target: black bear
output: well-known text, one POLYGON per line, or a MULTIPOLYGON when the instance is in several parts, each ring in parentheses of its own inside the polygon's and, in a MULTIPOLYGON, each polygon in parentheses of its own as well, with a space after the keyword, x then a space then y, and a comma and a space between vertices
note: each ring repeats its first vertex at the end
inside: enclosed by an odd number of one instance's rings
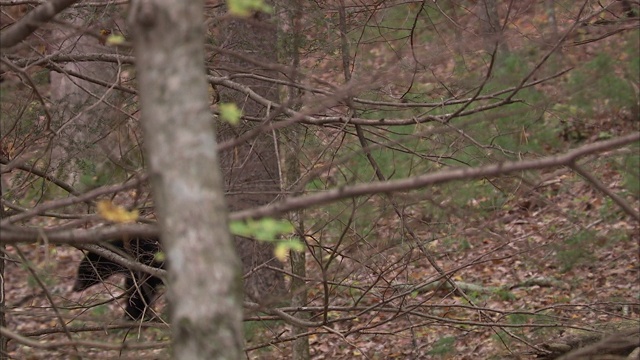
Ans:
MULTIPOLYGON (((149 305, 154 298, 157 292, 156 288, 163 283, 161 278, 127 268, 93 252, 87 251, 79 266, 75 283, 73 287, 73 291, 82 291, 92 286, 103 282, 106 278, 119 273, 126 274, 125 288, 128 294, 127 305, 125 310, 128 317, 133 320, 137 320, 143 317, 149 305)), ((136 238, 126 242, 122 240, 111 241, 105 248, 124 256, 129 259, 133 259, 143 264, 159 268, 164 268, 164 262, 158 261, 156 256, 161 250, 158 238, 136 238)))

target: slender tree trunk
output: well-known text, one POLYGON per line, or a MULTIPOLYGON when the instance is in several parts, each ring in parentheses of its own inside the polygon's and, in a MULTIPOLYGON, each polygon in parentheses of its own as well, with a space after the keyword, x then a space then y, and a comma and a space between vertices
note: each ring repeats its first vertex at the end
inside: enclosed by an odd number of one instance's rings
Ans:
POLYGON ((549 45, 554 45, 555 41, 559 38, 558 34, 558 30, 555 9, 555 1, 551 0, 544 1, 545 10, 547 15, 548 22, 547 29, 547 34, 551 41, 547 41, 551 44, 549 45))
MULTIPOLYGON (((231 211, 241 210, 273 202, 280 193, 280 167, 278 161, 276 142, 277 134, 271 131, 266 131, 253 138, 220 153, 220 158, 225 184, 228 206, 231 211)), ((276 269, 283 265, 274 258, 272 244, 236 236, 236 244, 243 263, 245 274, 250 274, 245 280, 245 293, 251 300, 266 304, 279 299, 284 292, 284 279, 282 273, 276 270, 265 268, 264 263, 276 269)), ((271 15, 259 12, 248 19, 230 20, 224 24, 218 41, 224 48, 269 64, 277 63, 277 54, 273 46, 277 43, 277 29, 271 15)), ((221 122, 217 124, 218 137, 221 142, 234 139, 258 126, 267 125, 274 121, 275 110, 266 107, 248 98, 245 94, 223 87, 218 87, 222 103, 235 103, 245 116, 252 117, 260 121, 243 121, 238 125, 234 126, 221 122)), ((278 87, 274 83, 251 77, 255 75, 277 78, 277 72, 233 56, 222 55, 217 64, 224 75, 235 76, 234 81, 251 88, 256 93, 269 100, 278 101, 278 87)))
MULTIPOLYGON (((299 0, 282 0, 277 2, 279 29, 278 41, 279 46, 280 62, 291 66, 293 70, 284 80, 298 82, 296 72, 299 66, 300 58, 300 51, 302 32, 301 28, 302 6, 299 0)), ((299 158, 302 133, 300 126, 295 125, 288 128, 280 133, 281 152, 284 163, 283 180, 285 192, 290 193, 291 189, 295 187, 301 175, 299 158)), ((291 307, 306 307, 308 300, 305 280, 306 276, 306 251, 290 253, 290 262, 293 275, 291 282, 291 307)), ((309 329, 293 325, 292 334, 295 338, 292 344, 292 360, 308 360, 310 356, 308 336, 303 335, 309 329)), ((301 92, 298 88, 282 86, 280 93, 281 102, 288 102, 292 108, 300 108, 294 104, 300 101, 301 92)), ((302 210, 290 213, 290 219, 296 228, 300 239, 304 241, 305 228, 304 223, 304 213, 302 210)), ((306 320, 309 315, 303 312, 295 316, 306 320)), ((300 194, 289 194, 295 196, 300 194)))
POLYGON ((173 339, 173 358, 182 360, 209 359, 241 359, 243 352, 242 315, 242 284, 240 276, 240 266, 227 225, 227 212, 224 196, 222 175, 219 168, 213 120, 209 110, 204 58, 203 1, 147 0, 134 0, 131 5, 130 20, 134 36, 145 142, 163 242, 169 264, 168 275, 168 290, 173 339))

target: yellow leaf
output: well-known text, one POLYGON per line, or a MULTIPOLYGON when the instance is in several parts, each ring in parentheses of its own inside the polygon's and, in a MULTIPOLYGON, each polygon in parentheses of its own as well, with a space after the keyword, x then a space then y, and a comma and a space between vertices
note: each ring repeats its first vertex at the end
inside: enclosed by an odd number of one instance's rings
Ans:
POLYGON ((98 214, 105 219, 111 221, 118 223, 126 223, 133 222, 137 220, 139 215, 137 210, 127 211, 124 207, 113 204, 110 200, 102 200, 97 203, 98 214))
POLYGON ((287 258, 289 254, 289 249, 287 246, 283 246, 283 244, 278 244, 275 249, 274 251, 274 255, 275 255, 277 259, 284 262, 287 258))
POLYGON ((126 42, 126 40, 124 36, 120 34, 110 34, 106 39, 106 43, 109 45, 120 45, 126 42))

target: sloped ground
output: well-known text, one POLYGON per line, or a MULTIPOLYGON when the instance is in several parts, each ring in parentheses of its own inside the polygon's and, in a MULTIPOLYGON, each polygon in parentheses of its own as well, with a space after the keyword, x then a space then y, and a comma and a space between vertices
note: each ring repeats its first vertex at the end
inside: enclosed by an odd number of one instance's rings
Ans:
MULTIPOLYGON (((432 312, 438 319, 405 316, 379 311, 364 311, 350 322, 334 324, 330 327, 311 329, 311 352, 314 359, 534 359, 535 346, 563 336, 619 326, 640 326, 640 295, 639 227, 613 203, 578 176, 566 169, 556 169, 540 174, 540 182, 519 193, 500 209, 475 218, 452 217, 452 232, 428 245, 439 266, 446 270, 456 269, 453 278, 477 306, 485 309, 494 323, 509 324, 510 336, 497 326, 472 326, 474 322, 488 322, 477 309, 467 308, 464 300, 444 285, 417 291, 409 297, 412 303, 433 304, 432 312), (344 338, 338 333, 358 328, 362 329, 344 338)), ((128 329, 118 329, 122 321, 122 301, 109 301, 120 294, 121 278, 113 278, 109 287, 96 287, 81 294, 71 292, 75 267, 82 256, 76 249, 40 246, 19 246, 46 289, 36 282, 22 264, 14 247, 7 248, 11 259, 7 264, 6 282, 8 328, 43 344, 67 341, 59 316, 74 340, 92 346, 77 346, 83 358, 168 359, 168 331, 165 323, 147 323, 128 329), (52 309, 47 296, 57 305, 59 315, 52 309), (105 303, 85 311, 87 304, 105 303), (126 340, 127 349, 120 348, 126 340)), ((578 128, 567 129, 565 147, 577 145, 572 141, 592 142, 607 134, 612 136, 638 131, 638 121, 626 110, 614 115, 607 111, 598 111, 578 128)), ((268 322, 257 326, 246 324, 248 348, 273 343, 249 352, 251 359, 281 359, 290 357, 289 343, 276 341, 289 335, 288 327, 279 322, 268 322)), ((415 253, 417 259, 394 271, 407 276, 388 286, 387 291, 402 291, 391 286, 433 278, 435 271, 416 250, 401 244, 369 252, 370 256, 381 255, 391 264, 415 253)), ((73 359, 75 352, 73 346, 59 346, 48 349, 18 345, 12 340, 9 354, 17 359, 73 359)), ((624 180, 620 170, 608 162, 591 159, 585 166, 610 189, 620 193, 624 180)), ((606 41, 571 49, 564 54, 573 65, 599 52, 615 53, 619 47, 613 37, 606 41)), ((353 282, 371 280, 370 268, 347 260, 343 270, 353 282)), ((322 286, 314 284, 309 290, 311 305, 322 306, 322 286)), ((342 293, 332 298, 332 304, 350 306, 354 299, 342 293)), ((397 220, 389 220, 378 233, 393 232, 399 227, 397 220)), ((309 277, 318 278, 318 267, 309 259, 309 277)), ((637 211, 640 207, 639 199, 629 195, 626 199, 637 211)), ((426 222, 415 230, 426 235, 432 230, 426 222)), ((545 92, 564 96, 559 90, 548 87, 545 92)), ((470 210, 480 210, 480 203, 468 203, 470 210)), ((414 209, 411 215, 420 218, 419 209, 414 209)), ((326 61, 323 66, 340 68, 326 61)), ((400 300, 389 305, 399 306, 400 300)), ((162 300, 157 308, 162 311, 162 300)), ((618 151, 636 151, 631 148, 618 151)))
MULTIPOLYGON (((86 347, 79 344, 80 353, 84 359, 106 359, 110 358, 139 359, 164 359, 168 357, 164 348, 156 343, 162 341, 166 335, 167 326, 161 323, 145 323, 133 328, 123 320, 123 300, 112 300, 122 294, 123 278, 118 276, 111 277, 105 286, 98 285, 81 293, 71 291, 75 277, 76 268, 82 256, 81 251, 68 247, 48 247, 48 254, 44 254, 46 246, 19 246, 43 285, 47 293, 21 263, 11 261, 7 263, 5 274, 8 312, 7 316, 8 328, 45 345, 51 342, 67 342, 71 338, 78 343, 92 343, 98 345, 86 347), (121 349, 119 344, 126 339, 139 344, 140 350, 121 349), (51 297, 58 310, 53 309, 47 297, 51 297)), ((49 349, 25 347, 12 340, 9 344, 10 355, 17 359, 73 359, 75 352, 72 346, 57 346, 49 349)), ((8 247, 8 253, 13 259, 18 257, 14 247, 8 247)))
MULTIPOLYGON (((583 333, 579 329, 598 329, 608 325, 637 323, 640 319, 640 265, 638 260, 640 236, 638 226, 599 193, 568 171, 560 170, 549 174, 544 186, 512 201, 512 208, 494 212, 490 218, 467 222, 459 231, 466 239, 466 243, 433 242, 429 247, 444 270, 460 268, 453 277, 478 306, 504 313, 489 312, 496 323, 511 322, 514 327, 508 330, 534 346, 567 333, 583 333), (542 323, 533 313, 544 314, 549 327, 527 328, 528 323, 542 323), (486 236, 486 229, 502 238, 486 236), (518 316, 511 313, 516 309, 521 312, 518 316)), ((122 278, 114 277, 108 287, 97 286, 81 294, 72 293, 71 288, 81 253, 75 249, 29 245, 19 247, 46 288, 47 294, 20 262, 8 261, 6 272, 6 286, 9 328, 43 344, 67 340, 56 312, 52 310, 47 296, 52 298, 74 342, 97 342, 116 350, 79 348, 84 358, 166 359, 167 325, 156 322, 129 329, 105 329, 122 323, 122 301, 109 301, 121 293, 122 278), (119 348, 125 338, 129 348, 125 350, 119 348), (85 305, 106 303, 86 310, 85 305), (136 345, 143 349, 131 349, 136 345)), ((453 306, 445 311, 442 307, 433 310, 436 316, 464 323, 425 322, 418 324, 416 317, 398 317, 387 323, 394 315, 378 311, 364 312, 353 323, 337 323, 332 330, 341 331, 367 323, 377 326, 343 338, 326 329, 312 329, 311 350, 314 359, 422 359, 533 358, 532 349, 519 340, 506 335, 497 327, 464 326, 465 321, 488 321, 479 317, 479 311, 455 307, 466 303, 443 286, 417 293, 411 301, 453 306)), ((9 344, 11 355, 16 359, 73 358, 73 348, 38 349, 19 346, 13 341, 9 344)), ((249 347, 271 340, 276 334, 285 339, 289 333, 283 323, 272 323, 248 329, 249 347)), ((249 358, 262 359, 288 358, 288 343, 276 343, 272 347, 251 352, 249 358)), ((434 276, 433 270, 423 259, 409 264, 407 271, 417 281, 434 276)), ((594 169, 611 189, 618 190, 623 178, 605 164, 594 169)), ((387 261, 395 261, 407 253, 400 245, 384 251, 387 261)), ((354 268, 350 277, 368 279, 363 268, 354 268)), ((332 298, 332 304, 352 304, 352 298, 332 298)), ((310 288, 310 300, 322 293, 322 289, 310 288)), ((11 259, 18 259, 19 255, 13 247, 8 248, 11 259)), ((639 200, 627 198, 636 208, 639 200)), ((322 305, 321 298, 316 298, 313 305, 322 305)), ((310 262, 310 273, 315 275, 314 264, 310 262)))

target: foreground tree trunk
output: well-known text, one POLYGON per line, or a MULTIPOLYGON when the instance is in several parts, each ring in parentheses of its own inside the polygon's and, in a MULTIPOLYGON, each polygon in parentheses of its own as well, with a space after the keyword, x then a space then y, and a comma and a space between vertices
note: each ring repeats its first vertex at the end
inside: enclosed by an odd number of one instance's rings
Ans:
POLYGON ((163 241, 169 264, 169 287, 170 315, 173 332, 173 350, 175 359, 240 359, 243 341, 241 328, 242 312, 240 266, 228 229, 222 177, 219 169, 213 122, 209 111, 206 78, 204 68, 204 41, 202 23, 202 1, 183 1, 161 0, 150 2, 142 0, 132 2, 130 18, 137 58, 136 63, 140 89, 143 125, 152 181, 163 241))

